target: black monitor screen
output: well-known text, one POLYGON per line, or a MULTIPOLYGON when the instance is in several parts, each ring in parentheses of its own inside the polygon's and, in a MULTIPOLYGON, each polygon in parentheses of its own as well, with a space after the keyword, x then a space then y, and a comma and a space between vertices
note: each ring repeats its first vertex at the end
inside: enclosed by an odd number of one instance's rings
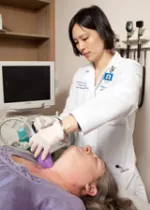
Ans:
POLYGON ((4 102, 6 103, 19 102, 28 101, 45 100, 49 100, 50 98, 50 66, 3 66, 2 68, 3 80, 4 98, 4 102))

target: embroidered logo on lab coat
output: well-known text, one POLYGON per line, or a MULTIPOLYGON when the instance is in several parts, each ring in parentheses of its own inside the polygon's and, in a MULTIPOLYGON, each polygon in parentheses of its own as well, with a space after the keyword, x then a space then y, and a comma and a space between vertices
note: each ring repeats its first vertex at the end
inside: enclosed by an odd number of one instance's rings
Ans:
POLYGON ((79 89, 88 89, 87 84, 86 82, 78 81, 76 81, 76 88, 79 89))

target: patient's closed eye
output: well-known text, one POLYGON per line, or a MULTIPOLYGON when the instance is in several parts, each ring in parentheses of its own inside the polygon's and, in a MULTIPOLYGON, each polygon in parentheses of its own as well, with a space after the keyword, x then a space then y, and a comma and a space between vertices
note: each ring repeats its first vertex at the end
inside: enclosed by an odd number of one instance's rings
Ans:
POLYGON ((89 37, 86 37, 82 39, 82 40, 86 41, 88 38, 89 37))

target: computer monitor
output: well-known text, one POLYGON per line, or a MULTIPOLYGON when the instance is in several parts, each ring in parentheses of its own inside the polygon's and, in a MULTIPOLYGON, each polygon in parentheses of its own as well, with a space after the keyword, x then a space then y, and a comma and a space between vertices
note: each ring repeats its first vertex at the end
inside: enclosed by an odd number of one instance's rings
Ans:
POLYGON ((2 61, 0 64, 0 109, 7 110, 27 110, 37 108, 45 108, 55 104, 55 90, 54 86, 55 82, 54 71, 54 62, 50 62, 48 61, 44 62, 36 61, 2 61))

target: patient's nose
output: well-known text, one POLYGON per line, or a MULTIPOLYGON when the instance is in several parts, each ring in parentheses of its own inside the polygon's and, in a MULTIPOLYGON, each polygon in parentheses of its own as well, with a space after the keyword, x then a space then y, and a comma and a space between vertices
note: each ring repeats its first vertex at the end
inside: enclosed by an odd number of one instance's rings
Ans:
POLYGON ((88 154, 92 152, 92 150, 91 146, 88 145, 84 147, 84 149, 86 152, 88 154))

